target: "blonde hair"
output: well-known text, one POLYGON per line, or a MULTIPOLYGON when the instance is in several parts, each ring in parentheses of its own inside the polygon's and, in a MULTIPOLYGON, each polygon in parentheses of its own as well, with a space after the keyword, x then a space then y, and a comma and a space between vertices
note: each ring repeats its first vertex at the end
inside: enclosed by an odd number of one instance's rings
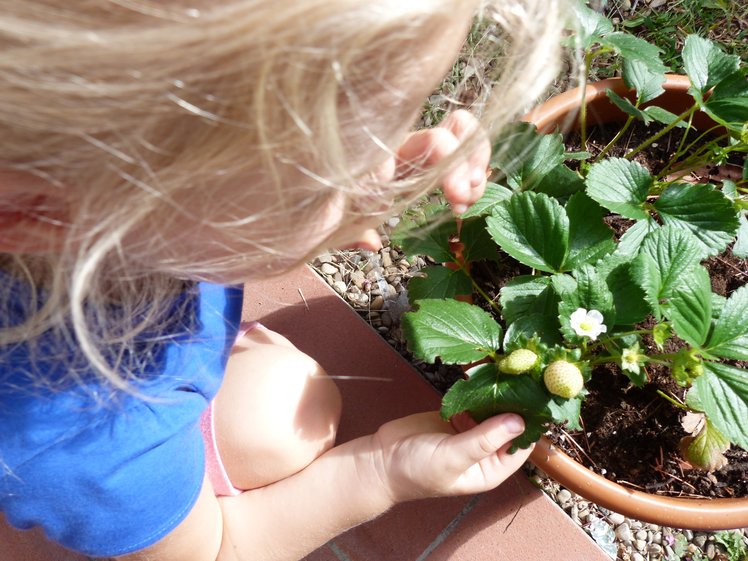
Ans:
POLYGON ((450 162, 397 182, 382 185, 370 172, 396 149, 391 145, 404 123, 413 122, 425 96, 440 78, 419 73, 428 49, 450 25, 455 13, 480 12, 493 19, 505 35, 492 97, 479 107, 482 120, 493 134, 536 99, 555 75, 562 0, 375 0, 306 0, 299 2, 256 0, 73 0, 0 0, 0 168, 30 173, 43 178, 70 203, 66 242, 61 252, 46 256, 6 255, 5 265, 32 279, 44 278, 45 304, 24 326, 0 331, 0 343, 32 338, 46 328, 70 329, 94 368, 118 387, 129 377, 105 357, 104 348, 127 345, 137 334, 164 319, 158 303, 188 280, 218 277, 235 283, 250 276, 274 274, 315 254, 290 254, 285 250, 296 235, 313 229, 333 201, 344 206, 344 222, 321 237, 320 246, 338 243, 363 222, 380 220, 394 209, 382 203, 397 194, 395 210, 436 185, 440 173, 450 162), (175 252, 155 264, 149 255, 176 242, 159 235, 164 224, 190 218, 216 243, 232 245, 232 256, 219 259, 175 252), (259 196, 251 184, 230 200, 217 195, 225 183, 244 174, 257 180, 266 204, 261 217, 242 214, 242 198, 259 196), (139 322, 112 328, 104 310, 113 297, 139 322), (128 243, 133 231, 140 231, 148 242, 128 243), (305 181, 287 183, 292 174, 305 181))

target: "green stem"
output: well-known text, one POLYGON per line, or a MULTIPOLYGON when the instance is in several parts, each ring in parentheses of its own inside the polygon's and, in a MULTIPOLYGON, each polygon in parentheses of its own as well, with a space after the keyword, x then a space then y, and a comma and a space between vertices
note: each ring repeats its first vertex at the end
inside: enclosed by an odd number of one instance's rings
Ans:
POLYGON ((658 389, 656 393, 678 408, 683 409, 681 410, 689 411, 690 409, 670 396, 665 393, 661 390, 658 389))
POLYGON ((597 54, 593 51, 586 52, 584 63, 584 82, 582 85, 582 95, 579 119, 581 143, 581 151, 586 151, 587 147, 587 114, 586 91, 587 81, 591 66, 592 60, 597 54))
POLYGON ((629 116, 627 120, 615 136, 605 147, 595 159, 592 163, 596 163, 598 162, 607 155, 611 148, 620 140, 631 125, 634 120, 634 116, 629 116))
POLYGON ((470 278, 473 289, 488 303, 497 314, 502 313, 500 308, 493 299, 491 299, 488 295, 479 285, 473 278, 470 273, 469 269, 465 264, 455 260, 454 262, 459 266, 461 271, 467 275, 469 279, 470 278))
POLYGON ((637 154, 661 138, 676 126, 680 122, 690 117, 698 108, 698 104, 694 104, 692 107, 677 117, 671 124, 666 126, 660 131, 633 149, 624 156, 626 159, 630 160, 637 154))
MULTIPOLYGON (((707 144, 701 147, 680 163, 679 169, 686 171, 696 169, 708 161, 702 156, 710 151, 713 145, 727 138, 727 135, 721 135, 707 144)), ((673 170, 673 166, 677 163, 677 159, 683 154, 689 152, 709 134, 719 127, 712 127, 700 135, 686 147, 684 149, 680 148, 663 169, 656 177, 656 180, 660 180, 673 170)))

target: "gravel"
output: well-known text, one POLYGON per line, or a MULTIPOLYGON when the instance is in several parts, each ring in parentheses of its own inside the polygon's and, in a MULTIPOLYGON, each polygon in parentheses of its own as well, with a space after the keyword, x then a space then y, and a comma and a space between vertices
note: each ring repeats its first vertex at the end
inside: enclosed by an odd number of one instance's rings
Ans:
MULTIPOLYGON (((317 257, 311 264, 327 283, 343 298, 392 346, 414 365, 437 390, 443 393, 462 374, 458 368, 444 365, 428 365, 416 360, 407 352, 399 324, 400 317, 408 309, 407 282, 430 262, 424 257, 408 258, 396 248, 387 245, 387 231, 398 223, 393 218, 381 231, 385 245, 379 252, 353 251, 328 252, 317 257)), ((584 529, 611 558, 623 561, 702 561, 707 560, 732 561, 718 539, 719 533, 674 529, 627 518, 620 514, 608 511, 562 487, 529 463, 524 467, 530 479, 564 510, 574 522, 584 529)), ((743 542, 747 544, 746 529, 739 529, 743 542)))

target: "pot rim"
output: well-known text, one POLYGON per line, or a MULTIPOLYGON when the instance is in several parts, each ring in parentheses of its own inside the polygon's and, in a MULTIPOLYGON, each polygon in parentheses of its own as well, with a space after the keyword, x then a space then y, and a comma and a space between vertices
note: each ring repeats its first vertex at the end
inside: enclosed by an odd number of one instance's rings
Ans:
MULTIPOLYGON (((603 507, 635 519, 666 526, 698 530, 724 530, 748 526, 748 498, 691 498, 663 496, 630 489, 595 473, 567 455, 545 437, 541 437, 529 459, 535 466, 566 487, 587 499, 603 507)), ((564 131, 573 121, 582 99, 582 88, 575 88, 551 98, 526 115, 523 119, 536 125, 541 132, 550 132, 559 127, 564 131)), ((630 91, 621 78, 612 78, 586 85, 586 100, 588 104, 594 101, 604 104, 607 99, 606 90, 610 89, 622 96, 630 91)), ((667 73, 664 89, 675 94, 685 94, 690 86, 688 76, 667 73)))

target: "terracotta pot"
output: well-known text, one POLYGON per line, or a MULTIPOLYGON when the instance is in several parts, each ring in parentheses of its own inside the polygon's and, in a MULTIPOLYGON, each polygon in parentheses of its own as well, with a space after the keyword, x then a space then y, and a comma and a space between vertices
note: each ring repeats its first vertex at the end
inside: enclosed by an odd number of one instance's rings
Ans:
MULTIPOLYGON (((533 464, 564 486, 598 505, 632 518, 671 527, 698 530, 718 530, 748 527, 748 499, 695 499, 666 497, 633 490, 606 479, 589 470, 558 449, 547 438, 541 438, 530 458, 533 464)), ((563 132, 577 127, 576 119, 581 99, 581 89, 577 88, 550 99, 526 116, 525 120, 534 123, 540 131, 549 132, 559 127, 563 132)), ((623 96, 630 92, 621 79, 615 78, 588 85, 586 95, 588 106, 588 124, 601 124, 625 120, 625 116, 619 109, 609 102, 605 92, 608 88, 623 96)), ((664 87, 667 92, 654 102, 675 114, 680 114, 691 106, 692 100, 687 93, 689 81, 686 76, 668 75, 664 87)), ((699 118, 702 125, 710 122, 704 113, 699 118)))

